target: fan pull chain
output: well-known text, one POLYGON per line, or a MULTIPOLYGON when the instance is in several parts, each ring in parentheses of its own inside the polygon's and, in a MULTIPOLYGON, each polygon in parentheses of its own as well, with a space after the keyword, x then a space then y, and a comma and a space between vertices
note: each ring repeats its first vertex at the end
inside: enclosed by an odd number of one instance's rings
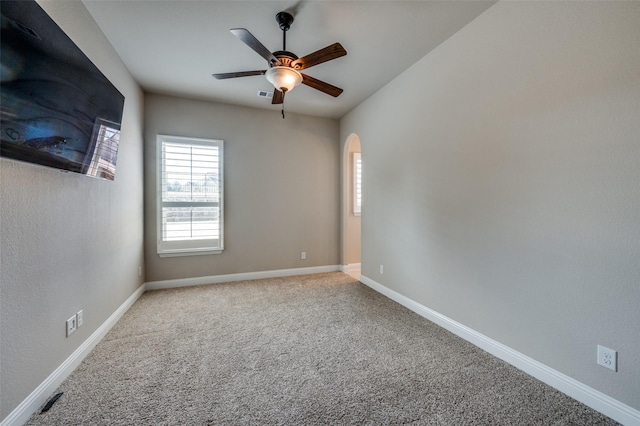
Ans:
POLYGON ((281 112, 282 114, 282 118, 285 119, 284 103, 286 92, 287 91, 283 89, 282 92, 282 98, 283 96, 282 103, 282 108, 281 112))

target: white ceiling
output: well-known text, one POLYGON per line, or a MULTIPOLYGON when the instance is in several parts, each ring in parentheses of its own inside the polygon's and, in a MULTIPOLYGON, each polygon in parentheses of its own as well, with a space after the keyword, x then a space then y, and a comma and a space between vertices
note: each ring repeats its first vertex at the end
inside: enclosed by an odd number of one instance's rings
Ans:
POLYGON ((295 20, 287 34, 287 49, 301 57, 335 42, 341 42, 349 55, 305 70, 306 74, 345 89, 337 99, 302 84, 286 95, 285 111, 324 117, 340 118, 492 5, 494 1, 251 1, 130 0, 126 1, 82 0, 135 79, 145 91, 280 111, 280 106, 271 104, 271 100, 257 97, 258 90, 273 90, 263 75, 225 80, 214 80, 212 73, 266 69, 266 61, 229 32, 230 28, 246 28, 271 51, 282 50, 282 33, 275 19, 277 12, 285 10, 292 12, 295 20))

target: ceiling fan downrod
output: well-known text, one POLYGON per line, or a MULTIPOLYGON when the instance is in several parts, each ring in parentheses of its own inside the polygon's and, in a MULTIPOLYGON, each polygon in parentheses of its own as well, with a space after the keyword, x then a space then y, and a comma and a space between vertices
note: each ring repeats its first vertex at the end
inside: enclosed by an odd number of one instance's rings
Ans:
MULTIPOLYGON (((294 18, 289 12, 281 11, 276 16, 276 21, 278 22, 279 26, 283 33, 283 47, 282 51, 283 53, 287 52, 286 47, 286 34, 294 20, 294 18)), ((281 112, 282 114, 282 118, 285 119, 284 103, 285 97, 287 91, 285 88, 281 88, 282 90, 282 108, 281 112)))
POLYGON ((288 12, 283 11, 276 14, 276 20, 278 23, 280 28, 283 32, 283 51, 286 51, 286 33, 290 28, 291 25, 295 18, 288 12))

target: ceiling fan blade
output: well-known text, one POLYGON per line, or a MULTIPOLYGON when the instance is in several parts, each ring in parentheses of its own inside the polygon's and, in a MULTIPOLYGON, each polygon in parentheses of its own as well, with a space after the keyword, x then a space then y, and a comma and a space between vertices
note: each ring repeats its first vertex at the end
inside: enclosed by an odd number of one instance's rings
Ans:
POLYGON ((323 81, 316 79, 305 74, 302 74, 303 78, 302 83, 308 86, 318 90, 334 97, 338 97, 343 91, 343 89, 337 87, 323 81))
POLYGON ((221 79, 225 79, 250 76, 263 75, 266 73, 266 70, 257 70, 255 71, 234 72, 226 73, 221 73, 213 74, 213 77, 220 80, 221 79))
POLYGON ((282 104, 284 101, 284 94, 282 91, 275 89, 274 90, 272 100, 272 104, 282 104))
POLYGON ((298 70, 302 70, 346 55, 347 53, 340 43, 335 43, 331 45, 293 61, 291 66, 298 70))
POLYGON ((243 42, 271 64, 281 65, 281 62, 256 38, 246 29, 242 28, 235 28, 230 30, 231 33, 237 37, 243 42))

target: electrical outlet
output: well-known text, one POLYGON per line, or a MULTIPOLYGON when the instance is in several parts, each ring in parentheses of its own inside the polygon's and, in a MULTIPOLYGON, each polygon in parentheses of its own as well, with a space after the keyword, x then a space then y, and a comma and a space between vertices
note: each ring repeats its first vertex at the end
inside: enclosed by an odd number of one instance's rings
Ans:
POLYGON ((307 255, 306 252, 302 251, 304 252, 301 252, 300 260, 301 258, 301 260, 305 260, 307 259, 307 255))
POLYGON ((67 337, 68 337, 76 331, 77 327, 77 319, 76 315, 74 315, 66 321, 66 325, 67 337))
POLYGON ((79 328, 83 326, 83 310, 79 310, 76 315, 77 323, 77 328, 79 328))
POLYGON ((613 371, 617 371, 617 351, 598 345, 597 348, 597 361, 598 365, 600 365, 613 371))
POLYGON ((384 272, 384 266, 381 264, 380 263, 379 270, 380 274, 383 274, 384 272))

